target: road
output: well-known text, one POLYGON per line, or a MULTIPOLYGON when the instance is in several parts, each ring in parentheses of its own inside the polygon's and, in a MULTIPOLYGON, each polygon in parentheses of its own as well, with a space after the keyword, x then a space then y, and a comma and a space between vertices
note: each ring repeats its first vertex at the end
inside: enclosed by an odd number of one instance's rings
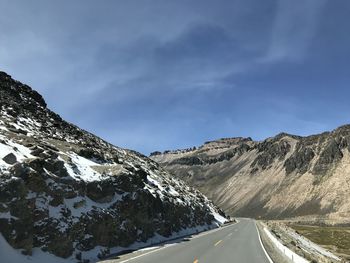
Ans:
POLYGON ((254 220, 248 219, 241 219, 238 223, 200 234, 181 242, 163 246, 157 249, 127 254, 120 257, 121 258, 106 261, 105 263, 159 263, 218 263, 226 263, 230 262, 243 263, 271 263, 267 257, 261 245, 254 220))

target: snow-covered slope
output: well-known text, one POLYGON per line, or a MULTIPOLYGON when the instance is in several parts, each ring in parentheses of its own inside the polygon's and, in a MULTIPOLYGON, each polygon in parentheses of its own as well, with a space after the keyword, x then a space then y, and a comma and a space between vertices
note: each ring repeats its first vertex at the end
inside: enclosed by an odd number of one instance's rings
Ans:
POLYGON ((131 247, 143 246, 149 242, 161 241, 174 236, 216 227, 225 220, 223 213, 213 206, 209 200, 198 191, 187 186, 180 180, 173 178, 155 162, 136 152, 116 147, 89 133, 62 120, 59 116, 48 109, 43 98, 29 87, 14 80, 7 74, 0 72, 0 243, 0 257, 10 257, 13 262, 42 262, 43 258, 50 257, 50 262, 59 262, 62 258, 73 261, 94 260, 99 256, 131 247))

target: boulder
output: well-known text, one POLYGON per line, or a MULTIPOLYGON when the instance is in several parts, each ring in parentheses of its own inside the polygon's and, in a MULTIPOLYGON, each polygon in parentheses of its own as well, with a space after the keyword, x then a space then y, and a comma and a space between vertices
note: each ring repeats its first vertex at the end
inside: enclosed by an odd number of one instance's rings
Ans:
POLYGON ((13 153, 9 153, 11 154, 8 154, 4 157, 2 158, 3 160, 4 161, 8 164, 12 165, 16 163, 17 162, 17 158, 13 153))

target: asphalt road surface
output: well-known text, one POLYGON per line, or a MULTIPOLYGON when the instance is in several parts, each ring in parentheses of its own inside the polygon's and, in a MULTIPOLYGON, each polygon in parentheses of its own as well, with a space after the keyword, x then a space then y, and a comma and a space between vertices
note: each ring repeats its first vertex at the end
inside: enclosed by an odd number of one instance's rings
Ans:
POLYGON ((163 246, 156 249, 147 250, 140 252, 132 253, 108 260, 106 263, 156 263, 227 263, 231 262, 240 263, 271 263, 264 250, 261 243, 254 220, 248 219, 241 219, 238 223, 227 226, 197 235, 191 238, 163 246))

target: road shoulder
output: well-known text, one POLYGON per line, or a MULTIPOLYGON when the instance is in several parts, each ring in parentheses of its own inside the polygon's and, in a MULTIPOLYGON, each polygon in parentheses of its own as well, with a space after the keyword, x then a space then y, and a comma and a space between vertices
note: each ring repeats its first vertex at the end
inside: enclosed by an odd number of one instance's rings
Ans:
POLYGON ((274 263, 290 263, 290 261, 283 256, 274 246, 274 245, 263 230, 263 228, 262 224, 258 221, 256 223, 260 236, 262 243, 266 251, 267 252, 274 263))

